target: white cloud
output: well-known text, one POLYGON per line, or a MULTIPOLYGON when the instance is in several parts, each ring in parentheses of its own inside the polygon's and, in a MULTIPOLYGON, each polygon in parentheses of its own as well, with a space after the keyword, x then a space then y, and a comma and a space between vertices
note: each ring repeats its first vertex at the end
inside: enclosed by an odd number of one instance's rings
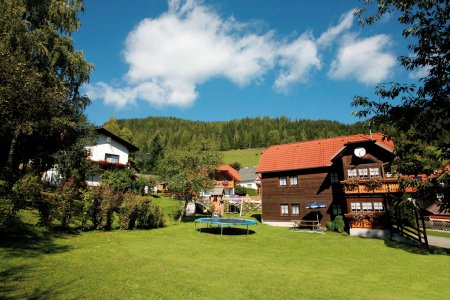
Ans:
POLYGON ((274 84, 274 89, 283 92, 287 92, 289 85, 298 82, 307 82, 309 75, 315 68, 317 70, 321 68, 321 62, 318 55, 318 51, 316 43, 313 40, 310 34, 304 34, 295 41, 280 48, 278 52, 280 57, 279 64, 283 69, 278 76, 274 84))
POLYGON ((339 50, 337 56, 332 63, 328 75, 331 79, 344 79, 351 78, 365 84, 375 84, 389 77, 392 70, 396 63, 396 57, 386 49, 391 45, 391 40, 389 36, 382 34, 366 38, 359 39, 353 34, 347 34, 343 39, 339 50))
POLYGON ((327 46, 331 44, 339 34, 349 30, 352 27, 353 23, 353 10, 351 10, 341 15, 339 24, 335 26, 329 27, 327 31, 321 34, 321 35, 317 41, 318 46, 327 46))
POLYGON ((260 79, 274 66, 277 50, 277 46, 272 37, 272 32, 259 35, 247 31, 247 24, 239 23, 232 18, 223 19, 207 7, 194 0, 187 1, 169 1, 169 8, 168 12, 155 19, 144 19, 129 34, 126 40, 124 54, 125 61, 129 64, 129 69, 125 77, 128 88, 114 88, 104 83, 95 85, 96 97, 102 95, 107 103, 115 103, 118 108, 125 106, 127 102, 133 103, 138 98, 157 106, 171 105, 183 107, 191 105, 197 97, 196 86, 214 77, 225 77, 237 84, 243 86, 256 79, 260 79), (123 97, 126 92, 130 93, 127 97, 123 97))
POLYGON ((427 67, 423 67, 409 73, 408 77, 411 79, 417 80, 420 79, 427 77, 431 68, 430 66, 425 66, 427 67))
POLYGON ((277 92, 286 93, 293 84, 308 82, 314 72, 320 70, 323 64, 320 53, 343 35, 344 41, 328 73, 329 77, 336 79, 354 78, 367 84, 386 77, 393 64, 393 56, 385 51, 390 41, 388 37, 383 35, 358 40, 348 34, 353 22, 352 11, 344 13, 336 26, 331 26, 316 40, 309 30, 293 40, 276 40, 274 31, 261 32, 254 29, 254 23, 243 23, 231 18, 223 18, 199 0, 169 0, 169 10, 156 18, 142 20, 127 36, 123 53, 124 59, 129 67, 120 84, 111 85, 102 81, 86 87, 86 93, 92 99, 102 99, 107 104, 113 105, 118 109, 137 105, 138 100, 146 101, 156 107, 170 106, 190 107, 198 97, 197 87, 212 78, 225 78, 240 86, 246 85, 263 80, 265 75, 272 70, 278 73, 272 88, 277 92))

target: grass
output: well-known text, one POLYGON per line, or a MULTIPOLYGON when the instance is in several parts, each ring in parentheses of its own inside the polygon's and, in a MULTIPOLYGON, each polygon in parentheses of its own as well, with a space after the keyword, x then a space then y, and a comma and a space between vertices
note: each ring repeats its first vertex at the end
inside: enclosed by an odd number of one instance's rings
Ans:
POLYGON ((450 232, 439 231, 435 231, 427 229, 427 235, 435 236, 439 237, 443 237, 450 238, 450 232))
POLYGON ((232 150, 224 151, 220 152, 224 155, 224 162, 225 164, 229 164, 235 162, 240 162, 243 167, 250 166, 256 166, 258 165, 261 154, 264 150, 264 148, 256 148, 252 149, 246 149, 232 150))
MULTIPOLYGON (((198 233, 191 222, 173 224, 161 229, 128 231, 122 230, 108 232, 96 231, 71 234, 41 231, 27 225, 22 228, 20 236, 14 235, 0 241, 0 298, 117 299, 121 298, 134 299, 317 299, 441 299, 450 294, 448 279, 450 268, 448 253, 430 254, 423 249, 408 245, 375 239, 363 239, 328 232, 324 234, 300 232, 291 232, 286 228, 272 227, 260 224, 250 227, 252 233, 247 236, 244 230, 234 229, 225 230, 221 237, 217 228, 198 233)), ((171 200, 161 198, 168 208, 171 200)), ((27 220, 33 218, 28 211, 27 220)))

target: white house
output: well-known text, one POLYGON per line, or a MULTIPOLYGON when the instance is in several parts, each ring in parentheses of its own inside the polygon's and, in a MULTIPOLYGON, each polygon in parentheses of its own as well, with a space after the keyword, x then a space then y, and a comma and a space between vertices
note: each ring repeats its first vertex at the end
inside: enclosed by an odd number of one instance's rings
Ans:
MULTIPOLYGON (((129 156, 130 152, 138 151, 137 147, 128 142, 109 131, 103 128, 96 128, 96 145, 85 147, 90 150, 90 156, 88 159, 99 164, 101 169, 114 168, 123 168, 129 166, 129 156)), ((100 179, 101 173, 99 173, 88 177, 87 184, 90 186, 98 186, 100 183, 100 179)))
POLYGON ((258 188, 256 180, 257 180, 258 175, 256 172, 256 166, 252 167, 244 167, 239 170, 239 173, 241 180, 238 184, 239 185, 247 188, 251 188, 257 190, 258 188))

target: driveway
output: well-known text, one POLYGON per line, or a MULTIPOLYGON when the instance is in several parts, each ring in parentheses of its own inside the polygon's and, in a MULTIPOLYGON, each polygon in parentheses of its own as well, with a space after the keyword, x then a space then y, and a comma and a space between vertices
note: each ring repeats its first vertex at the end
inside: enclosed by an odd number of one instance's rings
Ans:
POLYGON ((428 241, 430 246, 434 246, 442 248, 450 249, 450 238, 433 236, 427 235, 428 241))

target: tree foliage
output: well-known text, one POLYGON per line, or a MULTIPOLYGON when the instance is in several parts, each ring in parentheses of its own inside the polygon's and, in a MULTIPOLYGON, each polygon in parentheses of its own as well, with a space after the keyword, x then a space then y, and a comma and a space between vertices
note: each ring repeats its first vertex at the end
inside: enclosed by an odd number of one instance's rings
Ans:
POLYGON ((159 162, 159 172, 162 181, 167 183, 169 190, 173 197, 184 202, 184 206, 179 219, 180 222, 185 215, 187 204, 191 201, 203 190, 211 189, 213 186, 213 181, 210 176, 221 162, 221 158, 216 152, 202 148, 197 148, 170 152, 159 162))
POLYGON ((82 84, 87 82, 93 66, 85 61, 83 53, 74 49, 71 34, 80 28, 78 14, 83 8, 83 1, 79 0, 68 1, 62 0, 2 0, 0 14, 0 137, 0 168, 6 170, 8 179, 18 172, 20 164, 26 165, 31 162, 36 170, 44 170, 54 163, 52 154, 74 143, 80 131, 79 121, 84 119, 83 111, 89 101, 79 90, 82 84))
POLYGON ((149 117, 141 119, 135 119, 117 120, 120 128, 129 128, 133 134, 133 143, 141 149, 137 156, 150 152, 154 138, 158 135, 160 145, 165 149, 182 149, 192 145, 199 144, 202 140, 207 142, 211 149, 223 150, 266 147, 276 143, 285 143, 361 133, 368 130, 360 123, 348 125, 334 121, 322 120, 292 120, 285 117, 273 118, 266 117, 260 118, 248 118, 219 122, 207 122, 186 120, 170 117, 149 117))
POLYGON ((156 167, 158 162, 164 155, 164 148, 161 141, 161 135, 158 130, 153 137, 149 145, 145 144, 144 147, 136 157, 136 161, 139 167, 141 172, 146 173, 151 173, 156 171, 156 167))
POLYGON ((449 83, 450 63, 450 7, 447 0, 416 0, 410 1, 388 0, 379 0, 376 13, 367 17, 363 17, 369 7, 373 1, 366 0, 366 6, 357 11, 357 15, 361 16, 360 23, 370 25, 387 13, 399 12, 398 20, 404 27, 402 36, 410 41, 408 48, 412 51, 413 55, 399 56, 400 64, 408 70, 427 70, 427 74, 415 84, 389 83, 379 84, 376 89, 376 93, 383 101, 371 100, 360 95, 354 98, 353 105, 360 108, 356 115, 360 117, 373 116, 372 121, 377 125, 390 126, 407 135, 410 140, 415 141, 420 140, 439 147, 441 157, 450 159, 450 87, 449 83))
MULTIPOLYGON (((409 1, 391 0, 378 0, 375 13, 367 16, 367 12, 371 9, 374 0, 365 0, 365 6, 355 12, 360 18, 360 25, 371 25, 386 14, 397 14, 399 23, 403 25, 402 36, 410 42, 408 47, 412 54, 399 57, 401 65, 406 69, 412 71, 427 71, 424 76, 414 84, 404 83, 382 83, 377 86, 375 91, 380 100, 372 100, 363 96, 356 96, 352 105, 361 109, 354 114, 360 117, 372 117, 371 122, 388 130, 393 129, 390 134, 401 142, 396 144, 397 163, 402 171, 416 173, 426 170, 423 156, 428 146, 436 147, 434 161, 448 161, 450 157, 450 87, 449 83, 450 65, 450 6, 448 0, 413 0, 409 1)), ((434 178, 421 186, 423 193, 430 195, 432 190, 441 190, 442 194, 448 193, 449 185, 448 176, 439 176, 434 178)), ((443 208, 450 208, 450 200, 447 196, 443 202, 443 208)), ((433 154, 428 152, 426 161, 433 154)))

